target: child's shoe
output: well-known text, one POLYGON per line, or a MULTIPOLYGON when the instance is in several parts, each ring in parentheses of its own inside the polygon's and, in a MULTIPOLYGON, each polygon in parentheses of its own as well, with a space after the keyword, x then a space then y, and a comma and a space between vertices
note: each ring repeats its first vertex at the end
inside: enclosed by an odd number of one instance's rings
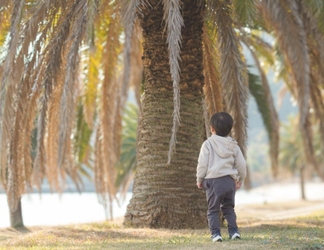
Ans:
POLYGON ((212 242, 222 242, 222 238, 221 235, 217 234, 215 234, 211 236, 212 242))
POLYGON ((239 233, 238 232, 234 233, 234 234, 230 236, 230 239, 234 240, 241 239, 241 237, 239 233))

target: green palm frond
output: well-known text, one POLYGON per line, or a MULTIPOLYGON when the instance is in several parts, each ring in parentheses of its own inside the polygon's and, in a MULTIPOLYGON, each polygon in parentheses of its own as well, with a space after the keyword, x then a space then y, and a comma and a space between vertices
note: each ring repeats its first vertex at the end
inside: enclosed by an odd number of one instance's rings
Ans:
MULTIPOLYGON (((313 15, 317 17, 319 17, 324 9, 324 2, 320 0, 309 0, 307 1, 302 1, 301 4, 313 15)), ((321 21, 320 17, 318 20, 321 21)))
POLYGON ((268 135, 268 139, 270 143, 269 147, 272 171, 274 176, 277 176, 278 172, 279 136, 279 121, 277 113, 274 107, 274 105, 270 90, 264 74, 262 71, 260 73, 262 76, 263 81, 261 81, 259 77, 249 72, 249 87, 251 95, 253 96, 257 104, 258 109, 260 113, 268 135))
POLYGON ((239 30, 241 34, 239 38, 245 43, 250 50, 253 49, 254 52, 259 59, 259 60, 263 62, 264 66, 273 67, 275 63, 274 48, 273 46, 263 39, 262 40, 261 36, 266 33, 258 31, 256 32, 255 33, 253 29, 250 33, 246 32, 242 29, 239 30))
POLYGON ((283 169, 287 169, 293 173, 303 166, 307 163, 303 149, 303 142, 301 134, 298 128, 298 120, 290 116, 287 123, 282 124, 282 128, 280 148, 280 164, 283 169))
POLYGON ((136 140, 137 134, 138 109, 134 104, 128 103, 123 117, 123 128, 122 139, 121 152, 119 161, 117 165, 117 176, 115 184, 116 188, 120 189, 121 195, 126 193, 132 179, 136 166, 136 160, 137 138, 136 140))
POLYGON ((244 24, 252 24, 256 16, 256 5, 257 1, 255 0, 247 0, 243 1, 239 0, 234 0, 233 3, 234 10, 235 16, 239 23, 244 24))
POLYGON ((74 154, 76 158, 76 162, 82 164, 82 163, 90 167, 91 165, 89 162, 89 153, 91 145, 90 141, 92 133, 92 129, 90 128, 85 120, 83 111, 84 107, 80 99, 77 108, 77 116, 76 114, 77 119, 75 131, 74 142, 74 154))
POLYGON ((318 17, 318 25, 319 29, 322 33, 323 35, 324 33, 324 7, 322 7, 318 17))

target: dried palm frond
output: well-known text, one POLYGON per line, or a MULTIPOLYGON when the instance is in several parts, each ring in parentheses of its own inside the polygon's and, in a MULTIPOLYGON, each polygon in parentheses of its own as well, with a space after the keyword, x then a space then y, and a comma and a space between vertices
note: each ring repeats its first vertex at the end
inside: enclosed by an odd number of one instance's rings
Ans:
MULTIPOLYGON (((30 46, 32 43, 33 49, 30 56, 31 60, 29 60, 25 68, 26 74, 23 78, 21 85, 23 86, 21 93, 25 93, 18 98, 18 107, 21 106, 20 112, 21 122, 19 131, 17 136, 20 140, 19 154, 22 159, 24 168, 31 174, 32 159, 30 155, 31 149, 31 136, 34 125, 34 119, 36 115, 36 110, 37 106, 36 102, 40 94, 39 86, 40 80, 39 76, 44 72, 40 57, 43 49, 44 42, 47 38, 48 32, 52 32, 52 23, 54 22, 56 14, 60 9, 54 7, 58 7, 61 1, 42 1, 36 5, 32 10, 32 14, 24 26, 24 30, 21 32, 25 35, 20 53, 24 55, 27 54, 30 46), (46 18, 47 22, 43 22, 46 18)), ((30 176, 29 178, 26 174, 27 182, 31 185, 30 176)), ((42 179, 45 173, 44 171, 40 175, 42 179)))
MULTIPOLYGON (((203 37, 203 52, 204 60, 203 58, 204 68, 204 75, 205 79, 204 90, 206 106, 208 113, 207 117, 211 117, 215 113, 223 110, 223 101, 222 88, 220 82, 220 75, 218 71, 219 66, 218 61, 218 52, 213 40, 216 40, 217 36, 216 32, 213 32, 208 29, 208 24, 205 22, 203 37)), ((209 131, 209 128, 206 130, 209 131)), ((209 124, 209 118, 208 121, 209 124)))
POLYGON ((12 211, 15 211, 18 205, 18 201, 21 196, 22 190, 21 178, 17 164, 17 162, 11 162, 17 160, 16 149, 12 152, 8 151, 8 147, 15 147, 16 144, 11 144, 10 138, 12 133, 12 129, 14 126, 16 121, 15 111, 17 108, 17 96, 19 76, 21 76, 24 64, 22 56, 16 56, 17 50, 19 49, 20 27, 20 21, 22 18, 23 13, 24 1, 14 1, 13 6, 13 14, 11 18, 9 37, 8 49, 4 64, 1 87, 0 91, 1 95, 0 100, 0 116, 1 120, 0 125, 0 159, 2 178, 3 182, 6 186, 8 203, 12 211), (7 171, 8 171, 8 176, 6 173, 7 164, 11 164, 7 171), (17 67, 17 71, 13 73, 14 67, 17 67))
MULTIPOLYGON (((60 176, 58 164, 58 159, 59 137, 60 133, 59 127, 60 121, 59 117, 60 107, 60 100, 62 95, 63 89, 63 76, 60 75, 57 79, 57 85, 54 90, 51 99, 49 103, 48 114, 47 136, 46 141, 46 154, 47 158, 46 165, 46 176, 48 176, 48 179, 51 189, 61 191, 61 187, 59 183, 59 176, 60 176)), ((65 59, 63 62, 63 66, 66 64, 65 59)))
POLYGON ((180 70, 179 63, 180 57, 181 35, 181 29, 184 25, 184 21, 180 9, 180 0, 163 0, 164 15, 163 18, 165 22, 165 29, 167 33, 167 40, 169 55, 169 59, 171 78, 173 82, 173 104, 174 108, 173 113, 173 122, 172 131, 169 148, 167 165, 171 163, 171 157, 175 151, 176 145, 176 136, 180 123, 180 90, 179 86, 180 82, 180 70))
POLYGON ((58 157, 58 167, 67 171, 76 184, 77 180, 72 176, 76 176, 74 166, 75 166, 72 155, 72 130, 75 117, 75 99, 78 79, 79 57, 79 48, 85 33, 86 32, 88 11, 87 0, 79 0, 75 10, 73 23, 71 29, 70 34, 67 40, 68 42, 68 49, 65 68, 65 77, 63 86, 63 90, 60 102, 60 129, 58 157))
MULTIPOLYGON (((104 78, 102 84, 101 90, 102 95, 100 99, 99 118, 99 124, 97 125, 96 150, 96 158, 99 157, 103 159, 95 161, 95 168, 96 190, 105 206, 110 199, 116 198, 115 180, 116 176, 116 171, 115 167, 119 156, 119 139, 117 139, 118 135, 114 135, 116 129, 117 134, 120 134, 121 118, 120 114, 121 110, 121 88, 118 84, 118 79, 117 62, 119 51, 121 46, 118 38, 120 29, 120 26, 115 22, 110 22, 107 27, 108 31, 103 56, 104 78), (106 199, 107 194, 109 199, 106 199)), ((115 18, 119 18, 118 14, 115 18)))
POLYGON ((38 117, 37 132, 37 143, 35 160, 34 161, 35 177, 38 181, 40 183, 45 174, 46 156, 45 144, 47 127, 48 111, 49 103, 52 97, 53 91, 58 82, 58 77, 61 71, 63 51, 65 47, 65 44, 69 36, 73 18, 78 7, 78 3, 71 3, 66 6, 67 11, 62 13, 60 17, 57 21, 57 25, 55 27, 53 36, 43 53, 45 55, 42 59, 45 68, 43 74, 36 77, 41 79, 41 85, 44 91, 40 101, 41 109, 38 117), (40 175, 37 175, 39 171, 40 175))

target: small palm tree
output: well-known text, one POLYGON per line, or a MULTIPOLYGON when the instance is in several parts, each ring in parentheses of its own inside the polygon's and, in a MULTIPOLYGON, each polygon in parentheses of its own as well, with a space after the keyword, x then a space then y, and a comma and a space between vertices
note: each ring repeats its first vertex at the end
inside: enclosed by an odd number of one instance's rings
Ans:
MULTIPOLYGON (((305 190, 305 173, 308 172, 312 173, 313 172, 308 163, 308 157, 307 152, 304 147, 303 141, 302 134, 299 129, 298 122, 298 117, 289 117, 288 121, 282 125, 282 128, 279 159, 280 161, 281 168, 288 171, 293 174, 297 172, 300 177, 300 181, 301 197, 304 201, 306 199, 305 190)), ((315 138, 313 147, 314 147, 316 154, 315 154, 317 162, 323 162, 323 150, 322 148, 321 137, 315 138)), ((316 133, 317 129, 314 125, 312 128, 316 133)))

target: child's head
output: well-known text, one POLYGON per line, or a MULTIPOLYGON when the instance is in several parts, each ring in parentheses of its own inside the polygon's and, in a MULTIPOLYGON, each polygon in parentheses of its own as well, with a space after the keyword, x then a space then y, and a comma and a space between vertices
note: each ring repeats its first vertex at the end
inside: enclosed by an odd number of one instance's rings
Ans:
POLYGON ((231 131, 233 124, 233 120, 231 116, 228 113, 224 112, 220 112, 216 113, 211 117, 210 122, 211 127, 215 130, 216 134, 219 136, 225 137, 229 135, 231 131))

